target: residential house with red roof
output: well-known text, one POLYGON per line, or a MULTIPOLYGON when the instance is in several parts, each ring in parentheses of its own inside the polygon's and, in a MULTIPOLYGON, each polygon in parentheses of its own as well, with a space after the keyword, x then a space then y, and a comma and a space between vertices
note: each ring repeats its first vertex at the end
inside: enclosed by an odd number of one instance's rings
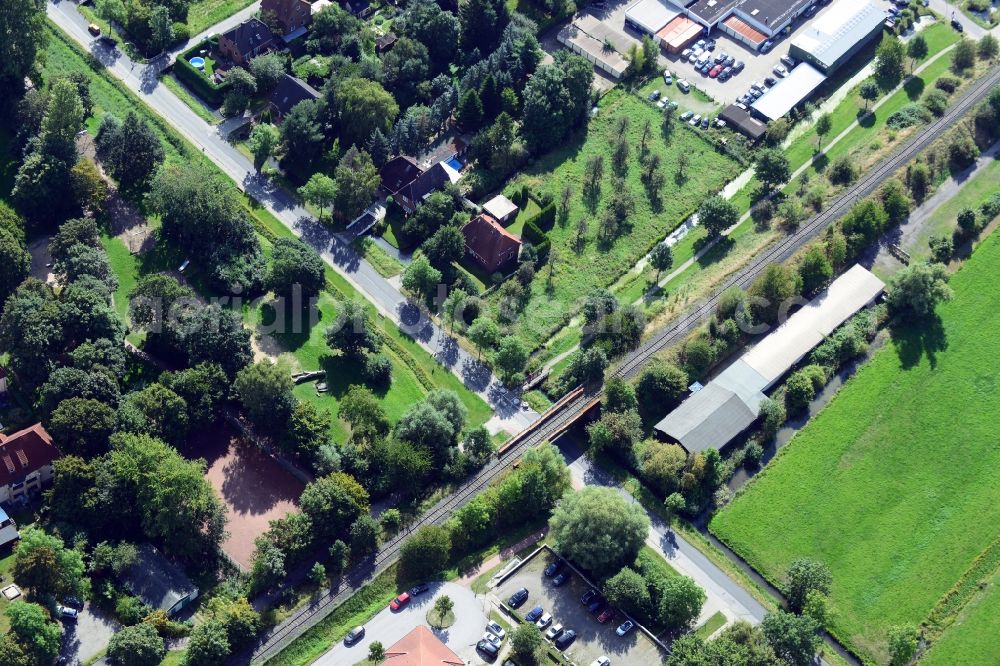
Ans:
POLYGON ((462 229, 465 240, 466 252, 485 270, 491 274, 502 270, 517 260, 522 244, 520 239, 509 232, 493 217, 484 212, 472 218, 462 229))
POLYGON ((44 427, 40 423, 9 435, 0 434, 0 503, 10 502, 40 492, 43 485, 51 481, 53 476, 53 462, 61 456, 44 427))

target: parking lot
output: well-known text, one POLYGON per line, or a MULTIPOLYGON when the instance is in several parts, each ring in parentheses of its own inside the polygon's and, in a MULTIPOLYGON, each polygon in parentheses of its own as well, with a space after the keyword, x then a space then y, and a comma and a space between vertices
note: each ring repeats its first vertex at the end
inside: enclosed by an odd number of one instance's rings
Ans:
MULTIPOLYGON (((773 48, 766 55, 753 51, 750 47, 718 29, 712 31, 711 37, 717 43, 711 54, 712 59, 724 53, 744 63, 744 70, 726 81, 704 75, 695 70, 694 66, 678 54, 667 54, 661 50, 660 55, 661 69, 669 69, 675 78, 682 78, 704 92, 720 105, 729 105, 745 93, 753 82, 764 84, 766 77, 779 78, 772 70, 780 64, 780 56, 788 54, 788 43, 813 22, 822 23, 824 13, 830 10, 830 5, 822 6, 813 18, 798 17, 792 24, 790 34, 775 36, 773 48)), ((636 0, 628 0, 624 2, 608 2, 604 7, 586 6, 580 12, 593 15, 611 28, 623 34, 638 44, 643 36, 625 26, 625 10, 636 0)), ((886 9, 892 6, 888 0, 873 0, 877 6, 886 9)), ((676 97, 671 92, 671 100, 676 97)), ((697 113, 697 109, 690 108, 697 113)))
POLYGON ((581 603, 580 598, 590 587, 574 572, 569 581, 560 587, 555 587, 550 579, 543 576, 546 566, 557 559, 550 551, 543 549, 494 590, 497 597, 505 602, 517 590, 523 587, 529 590, 529 598, 517 611, 522 617, 537 605, 552 615, 552 624, 562 624, 565 629, 574 629, 577 633, 577 638, 565 651, 565 655, 576 664, 586 666, 602 655, 608 656, 613 666, 660 663, 663 656, 659 648, 644 634, 637 629, 622 637, 617 636, 616 627, 625 619, 619 612, 605 624, 600 624, 581 603))

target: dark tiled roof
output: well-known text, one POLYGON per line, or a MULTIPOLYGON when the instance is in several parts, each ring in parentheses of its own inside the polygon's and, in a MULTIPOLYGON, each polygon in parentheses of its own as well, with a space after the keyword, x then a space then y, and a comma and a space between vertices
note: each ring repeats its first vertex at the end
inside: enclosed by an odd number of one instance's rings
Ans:
POLYGON ((391 194, 395 194, 412 183, 423 172, 412 157, 404 156, 397 156, 388 161, 380 170, 381 185, 391 194))
POLYGON ((730 125, 742 132, 743 134, 756 141, 766 132, 766 125, 754 118, 746 111, 735 105, 730 105, 720 113, 720 117, 730 125))
POLYGON ((444 187, 450 180, 447 172, 440 163, 437 163, 426 171, 421 174, 411 183, 409 197, 413 202, 419 202, 425 196, 444 187))
POLYGON ((52 439, 40 423, 7 436, 0 434, 0 486, 20 482, 28 475, 48 465, 60 457, 60 453, 53 443, 52 439))
POLYGON ((251 18, 223 34, 223 36, 235 44, 240 53, 247 54, 272 42, 274 37, 269 27, 257 18, 251 18))
POLYGON ((128 569, 124 576, 127 587, 137 596, 151 607, 171 613, 183 606, 185 601, 197 597, 198 590, 182 570, 165 557, 151 545, 147 543, 139 546, 136 562, 128 569))
POLYGON ((309 100, 317 100, 321 94, 305 82, 286 73, 279 82, 270 97, 270 102, 282 116, 290 112, 292 108, 301 102, 309 100))

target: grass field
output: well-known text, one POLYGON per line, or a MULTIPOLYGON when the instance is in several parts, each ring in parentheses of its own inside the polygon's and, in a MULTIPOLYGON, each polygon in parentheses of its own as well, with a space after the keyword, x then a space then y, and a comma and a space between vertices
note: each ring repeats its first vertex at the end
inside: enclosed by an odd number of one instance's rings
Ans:
POLYGON ((918 662, 922 666, 953 666, 957 664, 995 664, 1000 658, 1000 647, 997 643, 997 638, 1000 634, 1000 571, 998 571, 991 582, 966 607, 956 623, 948 631, 918 662))
POLYGON ((255 0, 197 0, 191 4, 188 13, 187 22, 191 35, 195 36, 207 29, 250 5, 255 0))
POLYGON ((1000 339, 993 333, 1000 324, 994 289, 1000 267, 1000 235, 989 237, 951 281, 957 298, 939 308, 941 326, 930 323, 903 329, 844 387, 838 395, 711 524, 712 531, 768 578, 779 584, 787 567, 795 558, 808 557, 825 562, 833 572, 831 629, 855 650, 884 661, 886 632, 891 625, 920 622, 1000 530, 1000 491, 994 480, 1000 472, 1000 449, 995 445, 1000 413, 987 407, 1000 397, 1000 339))
POLYGON ((564 220, 560 218, 548 232, 557 259, 551 286, 548 290, 548 266, 541 268, 532 285, 532 297, 528 309, 539 316, 523 317, 514 327, 514 332, 532 347, 538 346, 563 325, 566 314, 577 309, 582 298, 593 288, 611 285, 696 208, 707 193, 718 190, 741 171, 739 165, 729 157, 717 153, 711 145, 685 126, 677 126, 667 139, 660 130, 661 112, 637 97, 621 90, 614 90, 602 99, 599 116, 591 120, 586 136, 578 136, 538 160, 505 189, 508 196, 526 183, 536 195, 550 194, 557 203, 565 185, 572 189, 569 213, 564 220), (635 201, 635 211, 628 219, 630 226, 608 247, 598 246, 596 237, 602 213, 613 187, 612 154, 618 118, 628 118, 627 140, 630 150, 627 173, 624 180, 635 201), (651 122, 650 151, 661 156, 666 183, 658 205, 652 202, 641 180, 641 168, 638 158, 643 122, 651 122), (599 154, 605 158, 600 200, 593 206, 584 201, 581 183, 588 159, 599 154), (579 250, 575 246, 577 221, 582 218, 589 220, 586 246, 579 250), (675 165, 680 154, 689 156, 687 179, 675 180, 675 165))

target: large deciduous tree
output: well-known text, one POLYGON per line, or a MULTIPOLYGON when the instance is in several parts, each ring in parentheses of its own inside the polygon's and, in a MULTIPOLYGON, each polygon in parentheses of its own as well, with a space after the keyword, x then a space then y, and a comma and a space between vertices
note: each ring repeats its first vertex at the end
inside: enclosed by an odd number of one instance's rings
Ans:
POLYGON ((589 487, 580 491, 566 494, 553 513, 550 522, 551 533, 562 553, 596 575, 603 575, 616 570, 634 559, 645 540, 649 530, 649 518, 639 504, 628 504, 615 489, 600 487, 589 487))
POLYGON ((129 112, 123 122, 109 113, 103 117, 95 142, 98 156, 108 173, 116 179, 125 191, 144 190, 164 159, 165 153, 160 140, 146 121, 141 119, 133 112, 129 112))

